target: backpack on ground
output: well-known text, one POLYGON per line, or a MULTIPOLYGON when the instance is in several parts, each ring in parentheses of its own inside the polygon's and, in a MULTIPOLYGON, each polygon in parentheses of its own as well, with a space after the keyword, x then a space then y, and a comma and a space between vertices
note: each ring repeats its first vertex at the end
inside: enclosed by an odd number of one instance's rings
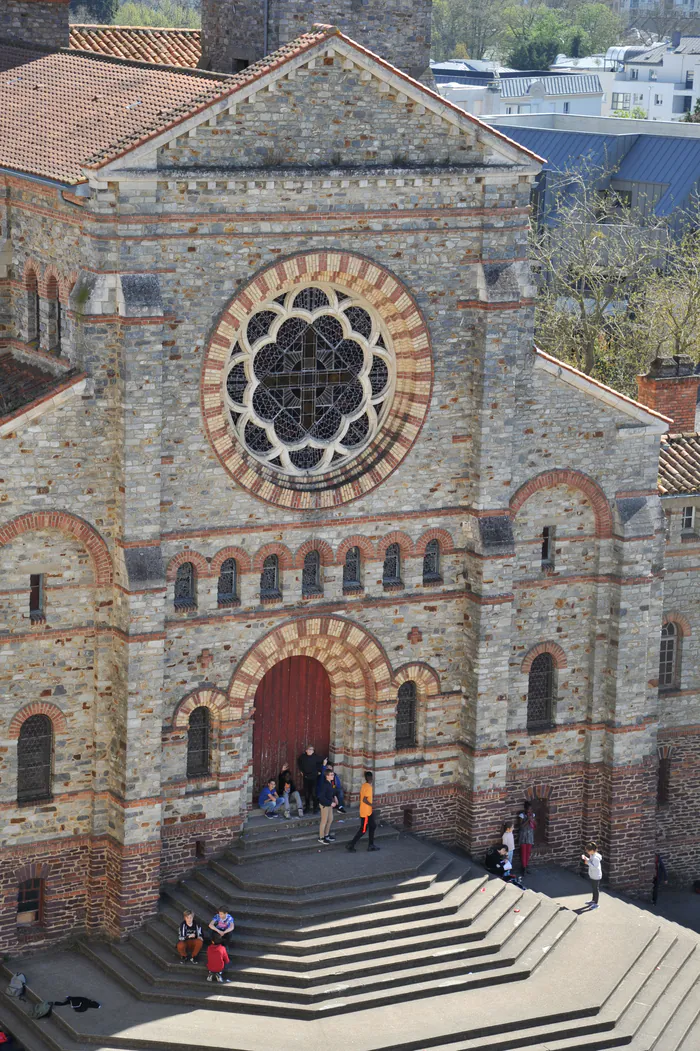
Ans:
POLYGON ((31 1018, 35 1020, 49 1017, 51 1015, 53 1004, 48 1001, 42 1000, 33 1005, 31 1012, 31 1018))
POLYGON ((6 994, 12 997, 20 999, 24 999, 27 981, 26 975, 21 972, 15 972, 12 976, 6 989, 6 994))

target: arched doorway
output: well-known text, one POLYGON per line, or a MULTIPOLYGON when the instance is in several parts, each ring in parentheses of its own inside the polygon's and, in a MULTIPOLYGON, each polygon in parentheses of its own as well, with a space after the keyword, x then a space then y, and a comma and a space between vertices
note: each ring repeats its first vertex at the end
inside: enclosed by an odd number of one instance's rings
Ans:
POLYGON ((328 755, 330 740, 331 709, 330 705, 331 687, 329 676, 321 662, 309 656, 294 656, 280 661, 265 674, 256 691, 253 742, 253 789, 255 800, 262 785, 268 777, 276 776, 285 761, 289 763, 297 782, 296 760, 307 744, 312 744, 322 759, 328 755))

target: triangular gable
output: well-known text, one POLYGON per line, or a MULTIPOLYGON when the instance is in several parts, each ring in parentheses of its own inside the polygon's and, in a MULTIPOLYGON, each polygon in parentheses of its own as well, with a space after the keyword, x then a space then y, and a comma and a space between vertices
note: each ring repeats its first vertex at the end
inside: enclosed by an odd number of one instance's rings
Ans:
POLYGON ((185 135, 194 136, 201 125, 212 125, 237 112, 237 108, 260 92, 274 91, 277 84, 303 67, 310 67, 334 56, 339 57, 346 67, 360 70, 364 79, 376 79, 382 90, 409 101, 446 127, 453 136, 465 135, 479 146, 485 163, 522 166, 531 171, 538 170, 542 159, 461 109, 330 26, 314 26, 314 31, 299 38, 229 79, 230 84, 216 98, 207 100, 199 109, 169 123, 167 127, 152 132, 117 152, 86 165, 86 174, 94 181, 102 181, 121 168, 155 168, 158 150, 185 135))
POLYGON ((630 418, 629 428, 631 433, 640 433, 641 428, 645 433, 665 434, 673 420, 655 411, 603 384, 568 364, 535 347, 535 367, 604 404, 609 408, 617 411, 630 418))

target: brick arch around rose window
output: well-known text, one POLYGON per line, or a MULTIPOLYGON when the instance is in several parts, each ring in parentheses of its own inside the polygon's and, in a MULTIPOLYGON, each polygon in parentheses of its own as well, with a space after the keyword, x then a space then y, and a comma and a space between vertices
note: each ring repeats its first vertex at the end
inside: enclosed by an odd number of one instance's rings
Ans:
POLYGON ((211 568, 205 557, 198 552, 193 550, 186 549, 171 558, 166 569, 166 581, 170 583, 174 582, 177 576, 178 567, 186 563, 191 563, 197 578, 206 578, 213 575, 211 568))
POLYGON ((217 578, 220 575, 222 566, 225 561, 232 558, 236 561, 239 573, 247 573, 251 571, 252 562, 251 555, 241 547, 235 546, 229 546, 220 550, 211 560, 210 575, 217 578))
POLYGON ((355 547, 359 548, 362 558, 367 561, 375 560, 378 556, 374 542, 368 537, 357 534, 347 538, 341 542, 337 549, 336 556, 336 565, 343 566, 345 561, 348 551, 355 547))
POLYGON ((265 560, 272 555, 277 555, 279 566, 280 571, 288 570, 293 568, 294 560, 291 551, 286 545, 279 543, 269 543, 258 549, 253 558, 252 568, 254 572, 261 572, 263 568, 265 560))
POLYGON ((510 512, 512 518, 532 495, 540 490, 564 485, 581 491, 590 502, 596 523, 596 536, 599 540, 612 538, 613 518, 610 505, 603 491, 595 481, 583 473, 572 469, 554 469, 540 474, 523 484, 510 499, 510 512))
POLYGON ((440 544, 440 555, 448 555, 454 553, 454 543, 452 535, 446 530, 441 528, 431 528, 422 534, 415 545, 415 554, 419 556, 424 556, 426 550, 427 544, 435 539, 440 544))
POLYGON ((103 587, 112 583, 113 575, 112 560, 106 543, 97 531, 84 520, 68 512, 58 511, 28 512, 15 518, 0 528, 0 547, 9 543, 18 536, 28 532, 46 530, 58 530, 72 537, 86 549, 92 559, 96 587, 103 587))
POLYGON ((333 551, 329 544, 322 540, 312 539, 304 542, 297 550, 294 557, 294 567, 297 569, 303 569, 306 555, 314 551, 318 551, 321 565, 325 567, 334 565, 334 556, 333 551))
POLYGON ((67 730, 66 718, 62 710, 54 704, 49 702, 32 702, 17 711, 11 719, 8 730, 8 738, 15 741, 19 738, 21 727, 27 719, 37 715, 46 715, 52 723, 54 735, 59 734, 65 734, 67 730))
POLYGON ((411 292, 393 273, 367 258, 350 252, 312 251, 282 259, 263 270, 229 302, 215 326, 204 356, 200 394, 201 410, 206 434, 222 466, 232 478, 262 501, 294 511, 339 506, 362 497, 386 480, 405 458, 421 432, 431 400, 433 377, 431 344, 428 327, 411 292), (381 316, 393 343, 399 380, 389 413, 373 440, 351 462, 329 470, 312 485, 266 469, 250 456, 233 435, 223 393, 226 366, 241 329, 255 310, 301 284, 310 285, 315 281, 329 283, 363 298, 381 316))

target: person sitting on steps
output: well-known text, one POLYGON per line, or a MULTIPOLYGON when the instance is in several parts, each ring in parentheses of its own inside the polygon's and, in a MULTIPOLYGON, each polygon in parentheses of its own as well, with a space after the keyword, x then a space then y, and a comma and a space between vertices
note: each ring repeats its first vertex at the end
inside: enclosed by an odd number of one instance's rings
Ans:
POLYGON ((339 776, 334 770, 334 766, 325 759, 319 778, 317 788, 317 794, 322 780, 323 780, 327 771, 334 772, 333 784, 337 803, 337 813, 345 813, 344 800, 344 795, 339 776))
POLYGON ((365 774, 365 781, 360 790, 360 805, 359 809, 361 822, 360 827, 350 843, 346 844, 346 849, 351 852, 356 852, 356 844, 367 831, 369 835, 368 852, 381 850, 374 843, 374 838, 376 827, 376 821, 373 810, 373 774, 367 770, 365 774))
POLYGON ((263 810, 266 818, 273 819, 276 817, 279 811, 283 810, 285 819, 289 819, 290 815, 288 800, 280 799, 277 792, 275 778, 270 778, 262 789, 259 795, 258 802, 259 807, 263 810))
POLYGON ((303 817, 303 810, 301 796, 297 790, 288 764, 286 762, 283 766, 278 778, 278 794, 285 804, 285 813, 290 812, 290 803, 296 807, 298 816, 303 817))
POLYGON ((222 943, 227 947, 230 943, 230 937, 235 928, 233 917, 227 911, 224 907, 220 907, 215 915, 212 919, 208 928, 214 932, 212 939, 217 935, 222 943))
POLYGON ((335 841, 335 836, 330 831, 333 819, 333 811, 337 804, 335 796, 335 789, 333 783, 333 771, 327 771, 318 791, 318 800, 321 810, 321 815, 318 842, 327 845, 335 841))
POLYGON ((191 910, 184 910, 183 919, 179 928, 179 939, 177 945, 177 949, 182 964, 189 962, 193 964, 197 963, 197 957, 203 946, 203 934, 201 925, 197 922, 191 910))
POLYGON ((298 757, 298 765, 303 777, 304 809, 308 811, 313 807, 314 814, 318 812, 318 800, 316 796, 316 786, 322 763, 321 759, 317 756, 313 745, 307 745, 306 750, 298 757))

